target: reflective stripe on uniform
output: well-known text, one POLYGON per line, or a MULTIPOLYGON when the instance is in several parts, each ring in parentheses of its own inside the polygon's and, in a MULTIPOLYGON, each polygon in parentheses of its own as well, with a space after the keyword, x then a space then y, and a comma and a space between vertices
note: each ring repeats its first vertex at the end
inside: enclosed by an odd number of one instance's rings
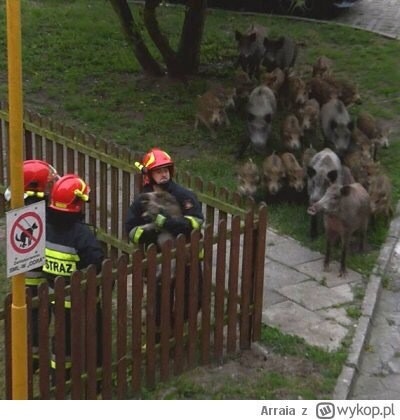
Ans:
MULTIPOLYGON (((56 369, 56 361, 54 355, 52 355, 52 357, 50 361, 50 366, 52 369, 56 369)), ((70 369, 72 366, 72 362, 70 360, 66 360, 64 365, 65 367, 65 369, 70 369)))
POLYGON ((26 273, 25 274, 25 285, 28 286, 38 286, 41 284, 46 282, 47 280, 41 271, 31 271, 26 273))
POLYGON ((130 231, 129 236, 130 239, 133 243, 138 244, 141 237, 144 231, 140 226, 134 228, 130 231))
POLYGON ((43 271, 47 273, 51 274, 55 276, 70 276, 73 272, 77 270, 77 263, 81 260, 75 248, 52 243, 50 242, 46 242, 45 255, 45 264, 43 267, 43 271))
POLYGON ((202 219, 197 218, 192 216, 184 216, 185 218, 189 220, 193 229, 200 229, 201 226, 203 222, 202 219))

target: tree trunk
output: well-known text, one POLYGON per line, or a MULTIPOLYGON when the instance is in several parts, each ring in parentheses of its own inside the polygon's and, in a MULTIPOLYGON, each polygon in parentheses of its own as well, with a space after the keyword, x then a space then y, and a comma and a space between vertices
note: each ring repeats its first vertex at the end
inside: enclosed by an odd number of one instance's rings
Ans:
POLYGON ((164 75, 164 72, 159 64, 152 56, 143 41, 142 37, 131 12, 129 5, 127 4, 127 0, 110 0, 112 6, 117 14, 121 24, 123 32, 130 46, 132 46, 136 57, 145 73, 154 76, 160 76, 164 75))
POLYGON ((162 33, 159 26, 155 11, 162 0, 146 0, 144 10, 144 23, 149 34, 153 42, 160 52, 167 67, 168 75, 172 77, 182 77, 184 73, 182 66, 178 61, 176 52, 171 47, 167 38, 162 33))
POLYGON ((178 53, 178 60, 182 63, 184 74, 192 74, 198 71, 200 60, 200 51, 203 34, 207 8, 207 0, 188 0, 185 14, 185 18, 181 35, 178 53))

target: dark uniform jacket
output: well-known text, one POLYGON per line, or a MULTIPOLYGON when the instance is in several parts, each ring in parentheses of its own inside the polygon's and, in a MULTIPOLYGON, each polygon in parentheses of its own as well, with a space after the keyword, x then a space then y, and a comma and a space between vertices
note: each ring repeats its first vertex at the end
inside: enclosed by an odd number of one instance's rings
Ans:
MULTIPOLYGON (((178 202, 182 211, 183 217, 179 218, 168 218, 164 225, 165 229, 175 236, 183 233, 188 240, 192 230, 200 228, 204 220, 201 205, 196 196, 193 192, 170 180, 167 184, 165 190, 174 196, 178 202)), ((156 242, 158 233, 157 231, 141 231, 137 228, 149 222, 142 215, 144 211, 141 200, 139 195, 133 202, 129 208, 127 213, 127 217, 125 223, 125 229, 131 242, 147 245, 156 242)), ((143 188, 143 193, 154 191, 151 185, 148 185, 143 188)))
POLYGON ((59 275, 69 278, 74 271, 87 268, 90 264, 94 264, 99 272, 104 258, 104 253, 94 234, 88 226, 76 218, 68 218, 67 215, 55 215, 51 212, 48 216, 46 226, 46 247, 45 251, 46 261, 43 270, 50 278, 54 278, 59 275))

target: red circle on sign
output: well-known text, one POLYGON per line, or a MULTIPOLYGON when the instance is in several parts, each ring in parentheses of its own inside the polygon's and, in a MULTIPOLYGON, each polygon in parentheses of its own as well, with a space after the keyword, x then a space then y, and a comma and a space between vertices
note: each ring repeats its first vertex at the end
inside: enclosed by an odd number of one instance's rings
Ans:
POLYGON ((32 212, 27 212, 16 219, 12 227, 10 235, 10 241, 11 245, 15 252, 22 254, 25 254, 29 252, 37 246, 37 244, 41 238, 43 231, 43 224, 41 219, 36 213, 32 212), (20 223, 22 220, 27 218, 31 217, 35 220, 31 226, 32 226, 37 222, 36 229, 32 229, 32 227, 26 228, 20 223), (24 238, 28 243, 27 247, 22 247, 16 243, 16 240, 25 243, 24 238), (20 229, 20 235, 18 240, 17 238, 18 232, 15 230, 20 229), (38 232, 37 236, 34 236, 34 233, 37 228, 38 232))

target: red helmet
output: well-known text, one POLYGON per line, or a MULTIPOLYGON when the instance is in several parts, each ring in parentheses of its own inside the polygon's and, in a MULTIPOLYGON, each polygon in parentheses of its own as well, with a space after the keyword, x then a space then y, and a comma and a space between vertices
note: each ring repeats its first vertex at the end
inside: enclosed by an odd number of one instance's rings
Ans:
MULTIPOLYGON (((48 194, 49 194, 54 184, 59 178, 59 176, 55 168, 46 162, 41 160, 25 160, 23 164, 24 192, 24 198, 33 197, 43 198, 48 194)), ((11 198, 11 192, 9 187, 4 194, 8 202, 11 198)))
POLYGON ((174 172, 174 163, 169 154, 162 150, 158 148, 151 148, 145 155, 142 160, 142 164, 145 169, 143 172, 144 174, 144 185, 150 182, 149 178, 146 174, 146 172, 164 167, 168 167, 172 179, 174 172))
POLYGON ((77 213, 81 212, 83 204, 84 203, 89 201, 89 197, 90 187, 78 176, 74 174, 67 174, 60 178, 54 185, 51 195, 51 199, 49 207, 55 210, 71 213, 77 213))

